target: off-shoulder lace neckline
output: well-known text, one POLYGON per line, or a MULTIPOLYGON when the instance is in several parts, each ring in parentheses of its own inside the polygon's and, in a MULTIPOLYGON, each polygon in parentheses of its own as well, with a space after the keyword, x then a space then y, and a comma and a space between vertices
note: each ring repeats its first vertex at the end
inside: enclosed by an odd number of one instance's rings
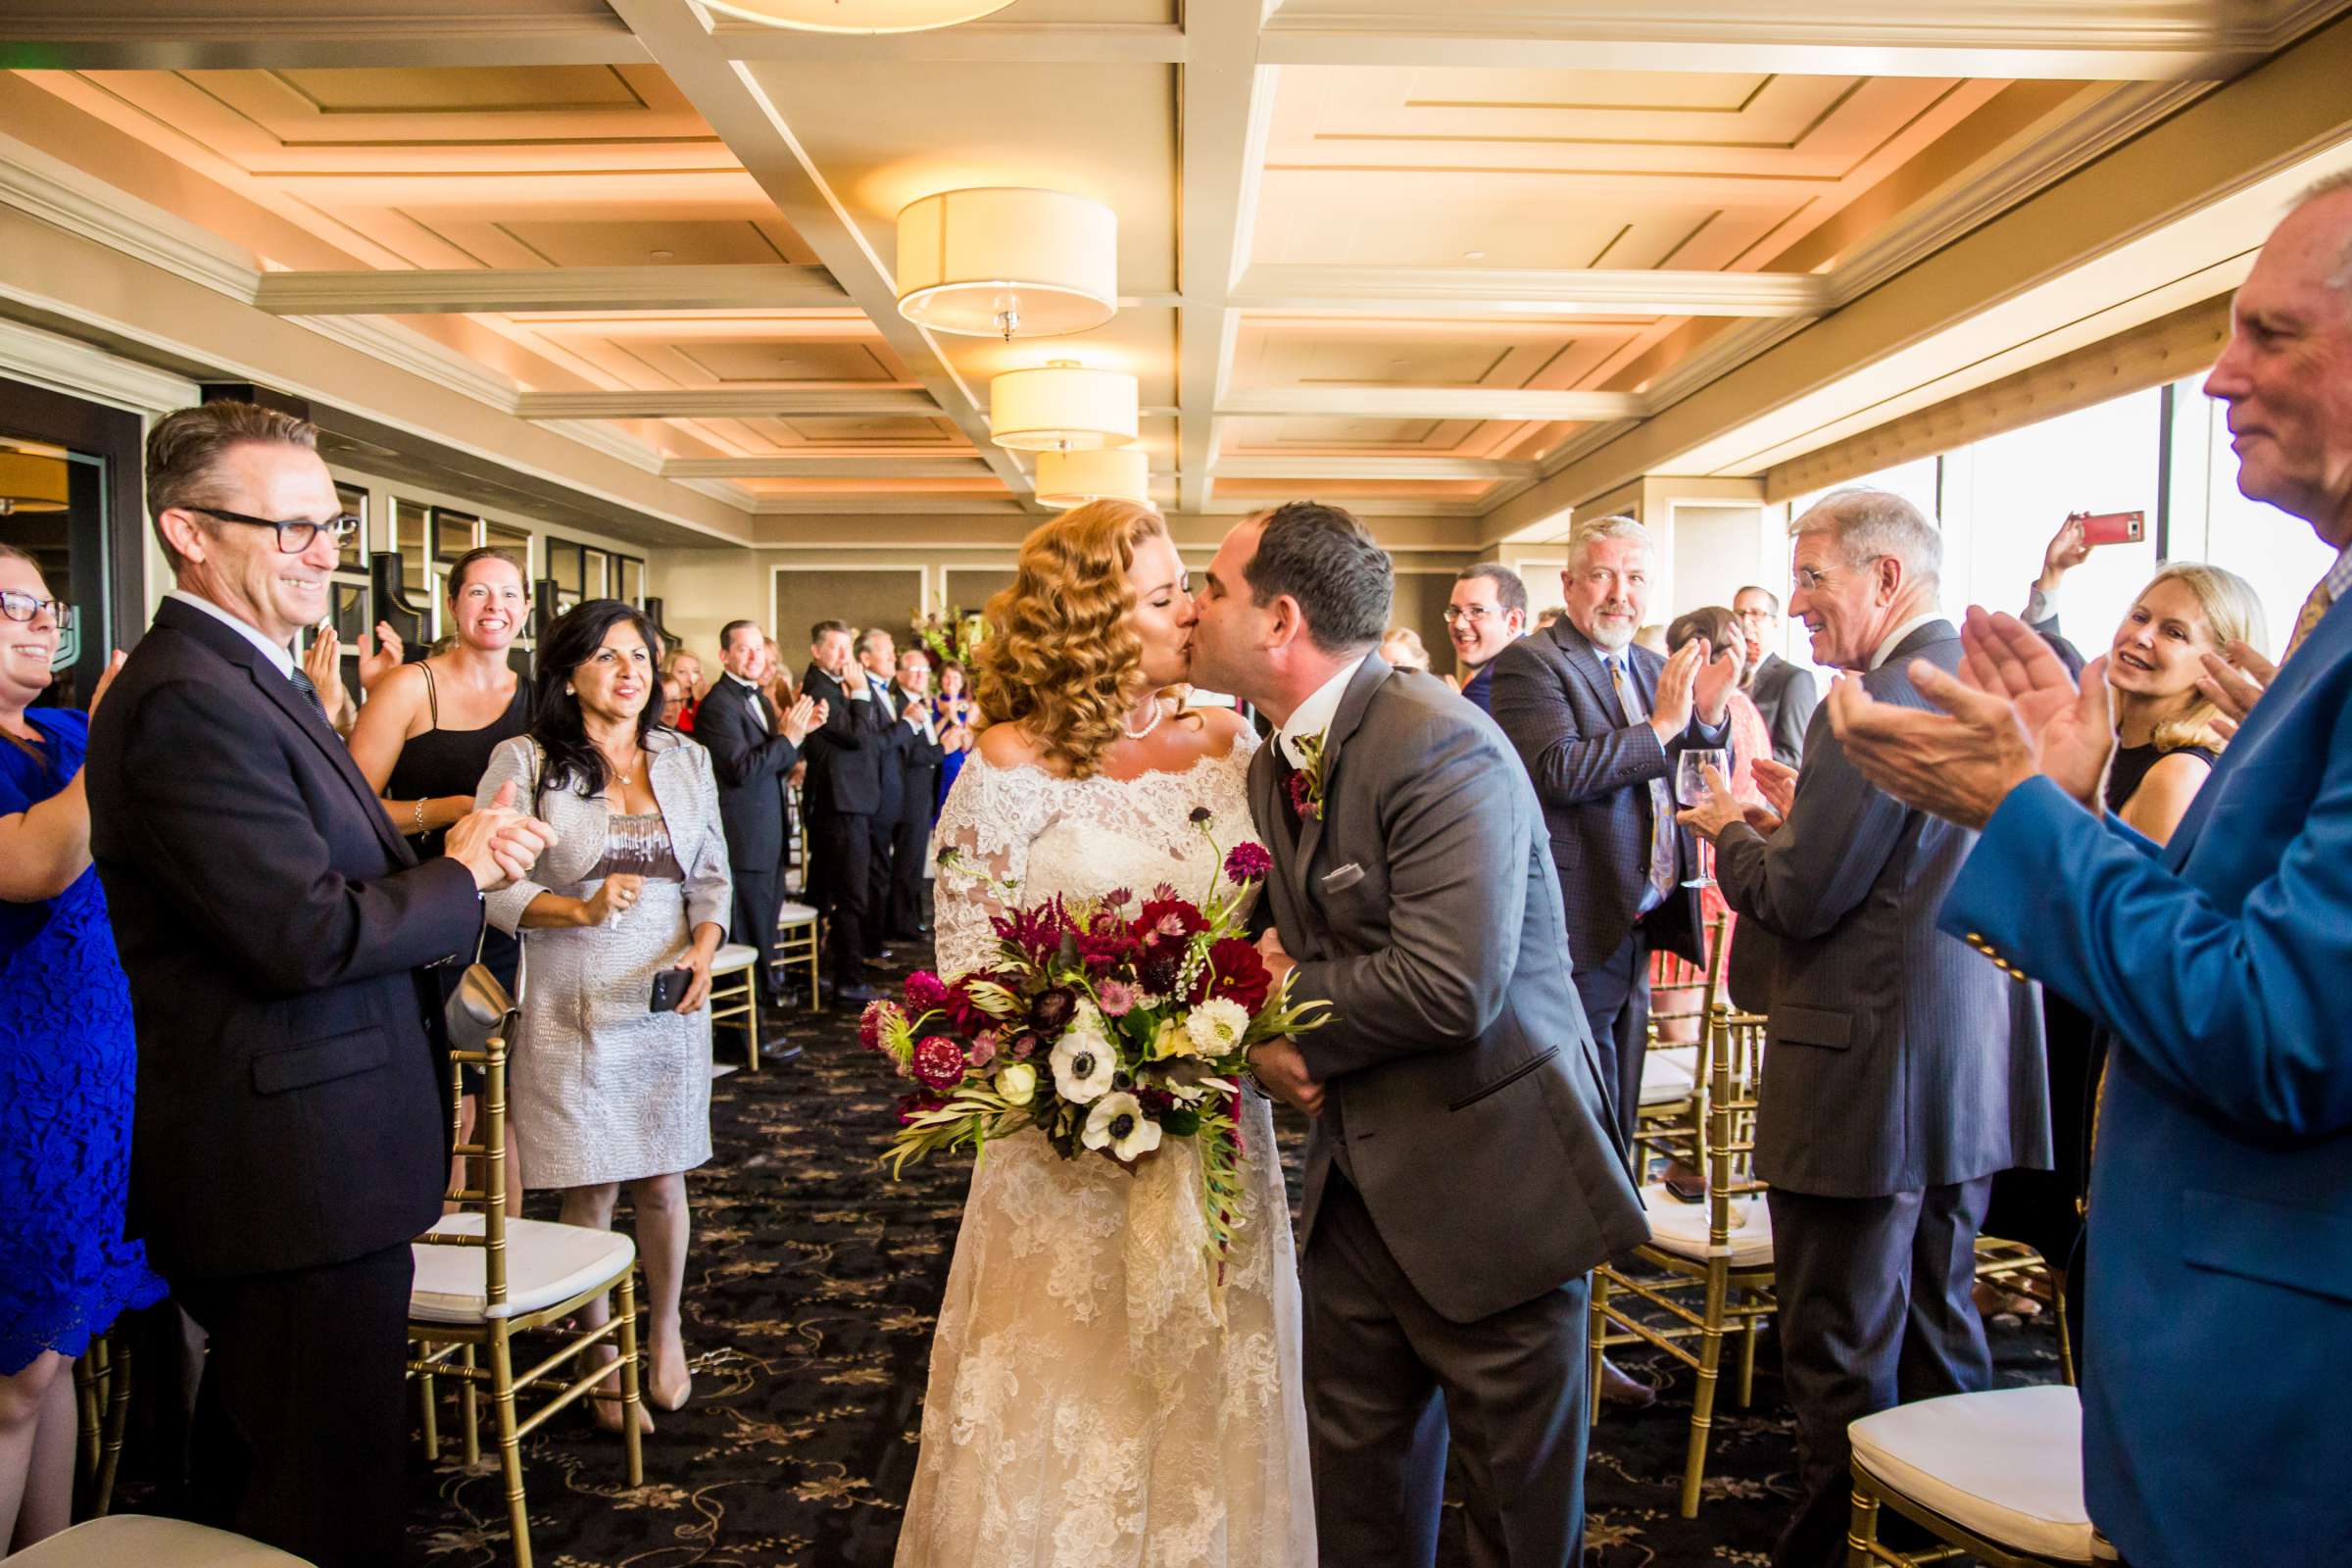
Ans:
POLYGON ((1124 780, 1100 772, 1085 778, 1054 773, 1035 762, 997 763, 976 751, 971 754, 971 761, 991 771, 1002 774, 1028 772, 1052 783, 1077 785, 1097 783, 1138 784, 1154 779, 1180 779, 1188 777, 1208 763, 1231 761, 1243 753, 1245 732, 1238 732, 1232 744, 1221 753, 1202 753, 1183 767, 1169 769, 1153 768, 1124 780))

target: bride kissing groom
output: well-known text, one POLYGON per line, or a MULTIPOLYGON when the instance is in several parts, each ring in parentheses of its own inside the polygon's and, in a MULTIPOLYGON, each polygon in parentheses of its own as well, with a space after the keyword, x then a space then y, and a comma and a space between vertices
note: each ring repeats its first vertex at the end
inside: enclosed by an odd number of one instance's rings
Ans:
POLYGON ((1448 1444, 1462 1461, 1468 1558, 1480 1568, 1566 1568, 1581 1561, 1588 1270, 1647 1233, 1613 1137, 1596 1058, 1569 975, 1561 896, 1532 785, 1493 721, 1431 676, 1390 668, 1375 653, 1394 596, 1390 558, 1344 510, 1299 502, 1244 522, 1226 538, 1196 597, 1162 522, 1146 509, 1105 501, 1054 518, 1026 540, 1013 585, 991 602, 975 686, 989 723, 940 820, 940 969, 949 976, 989 962, 998 893, 1082 899, 1206 875, 1251 827, 1273 856, 1264 959, 1297 1000, 1330 1004, 1320 1028, 1255 1048, 1254 1076, 1312 1119, 1297 1267, 1266 1104, 1251 1095, 1243 1119, 1243 1210, 1227 1263, 1222 1314, 1207 1312, 1190 1141, 1168 1143, 1128 1175, 1110 1160, 1061 1160, 1033 1129, 996 1143, 975 1171, 934 1344, 918 1463, 897 1563, 1151 1568, 1427 1565, 1434 1557, 1448 1444), (1170 692, 1189 683, 1242 697, 1280 728, 1262 749, 1227 710, 1191 709, 1170 692))

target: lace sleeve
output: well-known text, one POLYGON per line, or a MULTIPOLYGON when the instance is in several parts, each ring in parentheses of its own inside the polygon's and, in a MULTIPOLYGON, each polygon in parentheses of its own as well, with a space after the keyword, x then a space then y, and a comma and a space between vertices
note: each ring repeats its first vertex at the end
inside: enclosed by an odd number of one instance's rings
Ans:
POLYGON ((1055 779, 1032 767, 999 768, 974 753, 960 770, 937 824, 935 842, 940 860, 936 891, 936 962, 944 978, 988 965, 998 946, 991 918, 1004 912, 1007 897, 1016 904, 1023 898, 1018 885, 1026 875, 1030 846, 1054 815, 1055 779))

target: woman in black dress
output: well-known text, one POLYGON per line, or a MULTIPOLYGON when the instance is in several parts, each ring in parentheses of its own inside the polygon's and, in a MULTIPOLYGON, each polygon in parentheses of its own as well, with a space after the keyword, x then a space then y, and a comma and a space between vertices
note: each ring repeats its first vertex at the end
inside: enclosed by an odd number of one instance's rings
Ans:
MULTIPOLYGON (((2171 838, 2221 753, 2225 741, 2212 726, 2219 710, 2196 689, 2204 653, 2225 650, 2234 638, 2264 650, 2265 612, 2253 587, 2232 572, 2196 562, 2163 566, 2127 612, 2107 650, 2105 676, 2114 700, 2118 743, 2103 797, 2108 810, 2159 846, 2171 838)), ((2043 991, 2054 1157, 2051 1171, 2010 1170, 1996 1176, 1984 1233, 2034 1247, 2064 1288, 2081 1239, 2098 1083, 2105 1060, 2106 1041, 2088 1015, 2048 990, 2043 991)), ((2079 1337, 2082 1281, 2078 1277, 2068 1302, 2069 1325, 2079 1337)), ((2054 592, 2052 572, 2045 569, 2042 591, 2054 592)))
MULTIPOLYGON (((532 684, 510 665, 508 650, 524 625, 529 603, 522 565, 506 551, 483 547, 465 554, 449 568, 445 629, 455 640, 447 650, 390 671, 370 692, 350 740, 353 759, 379 796, 396 829, 408 837, 420 859, 441 854, 447 827, 471 810, 475 789, 499 744, 527 730, 532 716, 532 684)), ((514 938, 485 924, 480 957, 513 992, 516 984, 520 949, 514 938)), ((520 1199, 518 1165, 511 1146, 506 1164, 512 1204, 520 1199)), ((447 992, 464 972, 455 964, 436 970, 447 992)), ((472 1094, 466 1095, 462 1128, 469 1135, 474 1113, 472 1094)))

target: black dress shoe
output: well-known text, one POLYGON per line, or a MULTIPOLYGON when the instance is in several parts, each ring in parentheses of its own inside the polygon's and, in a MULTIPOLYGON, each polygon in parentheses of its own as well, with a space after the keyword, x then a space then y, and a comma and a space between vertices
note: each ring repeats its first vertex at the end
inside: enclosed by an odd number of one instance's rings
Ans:
POLYGON ((761 1055, 763 1061, 775 1063, 788 1063, 798 1059, 804 1054, 804 1047, 797 1045, 783 1045, 762 1050, 761 1055))
POLYGON ((832 995, 836 1004, 861 1004, 881 999, 882 993, 860 981, 848 981, 835 984, 832 995))

